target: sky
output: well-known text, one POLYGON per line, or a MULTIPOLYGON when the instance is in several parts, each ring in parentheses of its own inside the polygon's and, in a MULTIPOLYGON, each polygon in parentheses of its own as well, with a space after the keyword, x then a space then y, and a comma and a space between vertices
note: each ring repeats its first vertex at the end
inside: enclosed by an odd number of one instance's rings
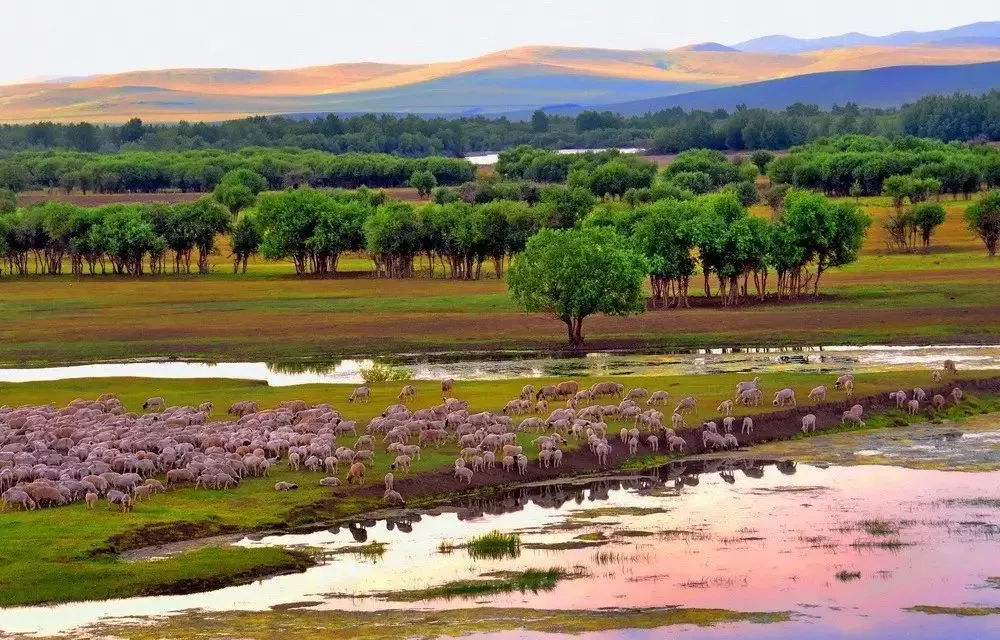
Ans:
POLYGON ((838 0, 835 4, 813 0, 720 0, 694 2, 669 0, 371 0, 0 0, 0 84, 34 79, 177 67, 224 67, 274 69, 362 61, 413 63, 461 59, 521 45, 552 45, 634 49, 669 48, 707 41, 729 44, 776 32, 801 37, 818 37, 852 31, 881 35, 902 30, 929 30, 1000 18, 997 0, 838 0))

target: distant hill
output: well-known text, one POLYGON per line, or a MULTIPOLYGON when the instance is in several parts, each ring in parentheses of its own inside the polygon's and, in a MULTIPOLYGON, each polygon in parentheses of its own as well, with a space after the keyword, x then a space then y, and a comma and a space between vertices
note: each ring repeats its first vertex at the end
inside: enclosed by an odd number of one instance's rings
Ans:
MULTIPOLYGON (((469 59, 427 64, 348 63, 283 70, 260 70, 221 68, 148 70, 106 75, 53 79, 0 87, 0 122, 67 121, 121 122, 135 116, 154 122, 215 121, 262 114, 343 113, 376 112, 435 114, 517 114, 547 105, 563 105, 552 110, 570 111, 603 105, 657 100, 672 96, 828 72, 856 71, 907 65, 955 65, 1000 61, 1000 23, 985 23, 919 35, 911 32, 878 38, 856 34, 812 41, 776 36, 750 41, 735 48, 711 41, 669 50, 631 50, 544 46, 520 47, 469 59), (910 43, 930 36, 938 40, 922 44, 910 43)), ((911 95, 920 87, 935 83, 907 77, 912 88, 898 87, 898 95, 911 95)), ((830 76, 828 81, 848 81, 849 76, 830 76)), ((893 88, 876 87, 883 94, 893 94, 893 88)), ((833 88, 821 87, 820 95, 833 92, 833 88)), ((849 86, 842 92, 858 98, 849 86)))
POLYGON ((708 110, 722 108, 731 110, 741 104, 758 108, 781 109, 797 102, 819 105, 822 109, 853 102, 862 106, 890 107, 912 102, 926 95, 960 92, 979 94, 1000 88, 1000 61, 968 65, 924 66, 910 65, 859 71, 817 73, 717 89, 706 90, 659 98, 604 105, 600 108, 626 115, 640 114, 674 107, 708 110))
POLYGON ((747 52, 793 54, 842 47, 873 46, 901 46, 964 40, 968 43, 974 42, 991 41, 1000 37, 1000 21, 994 22, 981 22, 948 29, 924 32, 905 31, 883 36, 870 36, 865 34, 854 32, 834 36, 810 39, 803 39, 782 35, 772 35, 745 41, 732 46, 736 49, 747 52))

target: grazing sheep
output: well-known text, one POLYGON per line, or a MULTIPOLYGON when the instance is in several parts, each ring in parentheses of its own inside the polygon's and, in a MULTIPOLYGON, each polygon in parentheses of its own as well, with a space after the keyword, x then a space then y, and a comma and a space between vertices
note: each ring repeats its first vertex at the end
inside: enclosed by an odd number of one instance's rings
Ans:
POLYGON ((836 389, 840 389, 844 388, 845 384, 849 381, 853 384, 854 378, 853 374, 847 373, 849 374, 844 374, 837 378, 834 385, 836 389))
POLYGON ((725 438, 716 433, 708 431, 703 431, 703 447, 707 449, 722 449, 727 448, 727 443, 725 438))
POLYGON ((927 397, 927 393, 921 388, 918 387, 913 389, 913 398, 920 402, 926 401, 927 397))
POLYGON ((637 453, 639 442, 637 437, 631 437, 628 442, 628 450, 630 455, 634 455, 637 453))
POLYGON ((961 388, 955 387, 951 393, 953 399, 956 404, 960 402, 963 398, 964 394, 961 388))
POLYGON ((390 466, 391 470, 399 470, 407 472, 410 470, 410 465, 412 460, 410 456, 406 455, 398 455, 390 466))
POLYGON ((739 444, 738 440, 735 435, 728 433, 723 436, 726 448, 737 449, 739 448, 739 444))
POLYGON ((515 463, 515 459, 513 455, 504 455, 501 461, 502 467, 505 472, 512 472, 514 468, 515 463))
POLYGON ((731 416, 728 416, 723 419, 723 428, 726 433, 731 433, 732 431, 733 425, 735 421, 735 417, 731 416))
POLYGON ((466 467, 456 467, 454 474, 457 479, 464 480, 470 485, 474 474, 472 470, 466 467))
POLYGON ((718 433, 718 426, 716 422, 712 421, 703 423, 704 430, 714 433, 718 433))
POLYGON ((301 460, 301 455, 297 452, 291 452, 288 457, 288 465, 291 470, 298 471, 300 466, 301 460))
POLYGON ((538 414, 542 414, 548 410, 548 402, 543 399, 539 399, 535 404, 535 412, 538 414))
POLYGON ((825 385, 821 385, 812 389, 808 395, 808 399, 812 401, 825 401, 826 397, 827 389, 825 385))
POLYGON ((454 380, 449 378, 441 380, 440 386, 442 394, 446 394, 452 390, 454 386, 454 380))
POLYGON ((948 359, 943 362, 943 369, 952 375, 957 375, 957 369, 955 361, 948 359))
POLYGON ((817 418, 815 415, 810 413, 802 417, 801 431, 805 433, 811 431, 816 431, 817 418))
POLYGON ((902 409, 905 407, 907 400, 907 395, 904 391, 900 390, 898 391, 889 393, 888 398, 895 401, 897 409, 902 409))
POLYGON ((279 491, 280 492, 285 491, 289 491, 298 489, 298 485, 295 483, 280 481, 275 484, 274 487, 275 491, 279 491))
POLYGON ((783 407, 789 405, 796 406, 796 402, 794 390, 790 388, 785 388, 777 391, 771 404, 775 406, 783 407))
POLYGON ((362 386, 355 389, 347 400, 352 403, 356 400, 360 402, 364 402, 366 403, 370 402, 371 394, 370 388, 366 386, 362 386))
POLYGON ((626 398, 631 399, 637 399, 646 398, 648 395, 648 391, 644 388, 633 388, 627 394, 626 398))
POLYGON ((157 480, 153 478, 148 478, 144 480, 144 484, 150 487, 152 491, 157 493, 166 491, 164 485, 157 480))
POLYGON ((757 387, 753 389, 748 389, 740 393, 737 399, 737 404, 742 404, 748 406, 758 406, 762 404, 763 400, 763 391, 757 387))
POLYGON ((132 494, 135 501, 137 502, 148 498, 152 495, 153 491, 152 487, 148 485, 141 485, 135 487, 132 494))
POLYGON ((669 451, 672 452, 676 449, 682 452, 686 447, 686 441, 682 438, 678 436, 672 436, 667 439, 667 443, 669 451))
POLYGON ((19 488, 15 487, 7 490, 2 494, 2 508, 5 512, 8 504, 15 504, 20 506, 24 510, 34 510, 37 506, 36 502, 27 492, 19 488))
POLYGON ((98 502, 99 498, 98 494, 94 492, 87 492, 85 496, 85 501, 88 509, 92 509, 95 508, 98 502))
POLYGON ((741 434, 751 434, 754 427, 754 423, 751 417, 748 416, 744 418, 741 429, 741 434))
POLYGON ((946 401, 944 396, 940 394, 935 394, 932 399, 931 405, 936 409, 941 409, 946 405, 946 401))
POLYGON ((654 435, 649 435, 646 439, 648 445, 650 449, 654 451, 658 451, 659 447, 659 438, 654 435))
POLYGON ((674 413, 681 414, 685 412, 692 412, 696 409, 697 403, 696 399, 692 396, 688 396, 682 400, 677 406, 674 411, 674 413))
POLYGON ((146 410, 156 408, 162 411, 165 406, 165 402, 163 397, 151 397, 146 400, 143 404, 141 409, 146 410))
POLYGON ((416 388, 412 385, 405 385, 397 396, 397 400, 405 403, 414 398, 416 394, 416 388))
POLYGON ((716 410, 723 413, 727 416, 730 416, 732 413, 734 402, 728 399, 718 405, 716 410))
POLYGON ((384 484, 387 491, 393 489, 394 475, 390 472, 384 476, 384 484))
POLYGON ((598 465, 606 465, 608 456, 611 451, 611 446, 602 442, 595 446, 594 451, 598 461, 598 465))
POLYGON ((736 397, 742 396, 745 392, 754 390, 759 389, 760 378, 756 377, 751 381, 746 381, 738 383, 736 387, 736 397))
POLYGON ((391 504, 393 504, 401 506, 405 506, 405 502, 400 493, 391 489, 387 489, 383 495, 383 499, 391 504))
POLYGON ((676 412, 672 414, 671 420, 671 424, 674 429, 679 430, 685 427, 686 425, 683 419, 683 416, 679 413, 676 412))
POLYGON ((669 397, 669 393, 665 391, 659 390, 652 393, 646 401, 647 405, 654 406, 661 406, 666 405, 669 397))
POLYGON ((349 469, 347 477, 347 483, 352 484, 355 480, 360 484, 364 484, 364 477, 366 469, 364 464, 361 462, 354 462, 349 469))
POLYGON ((843 388, 845 393, 848 397, 852 396, 854 391, 854 382, 853 378, 844 381, 843 388))
POLYGON ((552 451, 551 459, 553 467, 558 468, 561 466, 562 459, 563 457, 563 453, 561 449, 556 449, 552 451))

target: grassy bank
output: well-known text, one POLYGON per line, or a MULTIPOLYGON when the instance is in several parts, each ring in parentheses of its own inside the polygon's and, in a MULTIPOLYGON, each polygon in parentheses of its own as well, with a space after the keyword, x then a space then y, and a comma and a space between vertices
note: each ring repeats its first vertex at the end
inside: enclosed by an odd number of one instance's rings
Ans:
MULTIPOLYGON (((284 551, 264 549, 206 549, 191 551, 151 564, 126 563, 117 559, 116 552, 141 546, 240 531, 274 528, 359 514, 381 505, 378 498, 340 492, 336 495, 316 485, 320 474, 290 471, 283 464, 268 478, 248 478, 232 491, 177 489, 138 504, 131 515, 109 510, 104 502, 93 512, 80 505, 0 515, 0 606, 136 595, 198 588, 214 578, 233 583, 264 573, 302 568, 307 559, 284 551), (294 481, 302 488, 295 492, 274 492, 272 486, 278 480, 294 481)), ((345 385, 311 385, 276 389, 245 381, 206 380, 85 379, 67 381, 0 385, 0 401, 10 405, 50 403, 62 406, 77 397, 92 398, 109 391, 117 392, 127 407, 136 410, 148 396, 163 395, 169 404, 215 403, 215 417, 220 418, 229 404, 242 399, 257 400, 263 408, 294 397, 311 403, 331 402, 352 419, 367 420, 393 401, 399 385, 376 386, 370 405, 344 403, 350 388, 345 385)), ((745 376, 736 373, 683 377, 629 377, 628 385, 668 390, 675 399, 691 394, 700 398, 699 412, 688 421, 693 424, 714 414, 715 405, 730 394, 736 382, 745 376)), ((454 393, 470 402, 472 410, 497 409, 518 392, 525 380, 458 382, 454 393)), ((857 395, 928 384, 931 378, 926 370, 857 376, 857 395)), ((806 374, 762 374, 762 383, 767 390, 788 386, 801 390, 829 381, 831 376, 806 374)), ((456 454, 454 442, 440 449, 428 448, 414 465, 413 474, 451 466, 456 454)), ((419 381, 415 407, 431 406, 440 400, 436 384, 419 381)), ((377 479, 388 470, 389 458, 382 454, 369 473, 377 479)), ((536 434, 520 434, 518 441, 532 458, 537 453, 530 441, 536 434)), ((967 380, 984 373, 969 371, 960 373, 967 380)), ((770 411, 769 403, 752 412, 770 411)), ((348 445, 354 439, 346 435, 341 441, 348 445)), ((549 380, 531 380, 535 385, 549 380)))

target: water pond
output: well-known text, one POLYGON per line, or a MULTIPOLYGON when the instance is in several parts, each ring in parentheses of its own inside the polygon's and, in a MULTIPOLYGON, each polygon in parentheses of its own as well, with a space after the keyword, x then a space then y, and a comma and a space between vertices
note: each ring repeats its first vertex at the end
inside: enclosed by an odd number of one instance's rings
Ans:
MULTIPOLYGON (((681 626, 671 632, 686 638, 748 637, 753 638, 882 638, 998 637, 1000 616, 931 615, 907 609, 919 605, 958 607, 1000 607, 1000 546, 1000 472, 960 473, 877 466, 846 467, 747 460, 675 462, 648 474, 601 478, 525 487, 488 498, 468 498, 429 512, 403 511, 374 514, 368 519, 315 530, 241 538, 230 543, 246 546, 283 545, 327 551, 324 563, 305 572, 206 593, 0 610, 0 630, 53 635, 102 623, 109 634, 121 620, 169 615, 176 621, 205 612, 280 610, 284 616, 408 610, 419 611, 480 608, 593 611, 675 606, 762 612, 790 612, 790 620, 768 624, 740 622, 710 627, 681 626), (566 574, 539 588, 465 597, 450 590, 457 581, 484 580, 555 568, 566 574), (519 552, 501 557, 478 557, 463 546, 468 539, 494 531, 520 535, 519 552)), ((542 632, 492 633, 480 626, 484 638, 554 637, 542 632)), ((663 630, 630 630, 623 635, 632 638, 663 637, 663 630)), ((587 638, 620 638, 624 632, 604 630, 585 634, 587 638)))
MULTIPOLYGON (((682 375, 739 372, 793 372, 826 373, 838 371, 871 372, 939 366, 944 359, 953 359, 961 368, 1000 369, 1000 346, 944 345, 920 346, 875 346, 841 346, 789 348, 705 349, 666 353, 627 353, 595 352, 577 356, 556 357, 532 353, 482 352, 431 354, 401 354, 390 361, 410 371, 414 379, 484 380, 552 376, 682 375)), ((283 363, 243 362, 144 361, 97 363, 54 367, 0 368, 0 382, 22 382, 101 377, 212 378, 262 380, 272 387, 317 383, 362 383, 361 369, 372 365, 372 358, 359 357, 326 362, 307 361, 283 363)))

